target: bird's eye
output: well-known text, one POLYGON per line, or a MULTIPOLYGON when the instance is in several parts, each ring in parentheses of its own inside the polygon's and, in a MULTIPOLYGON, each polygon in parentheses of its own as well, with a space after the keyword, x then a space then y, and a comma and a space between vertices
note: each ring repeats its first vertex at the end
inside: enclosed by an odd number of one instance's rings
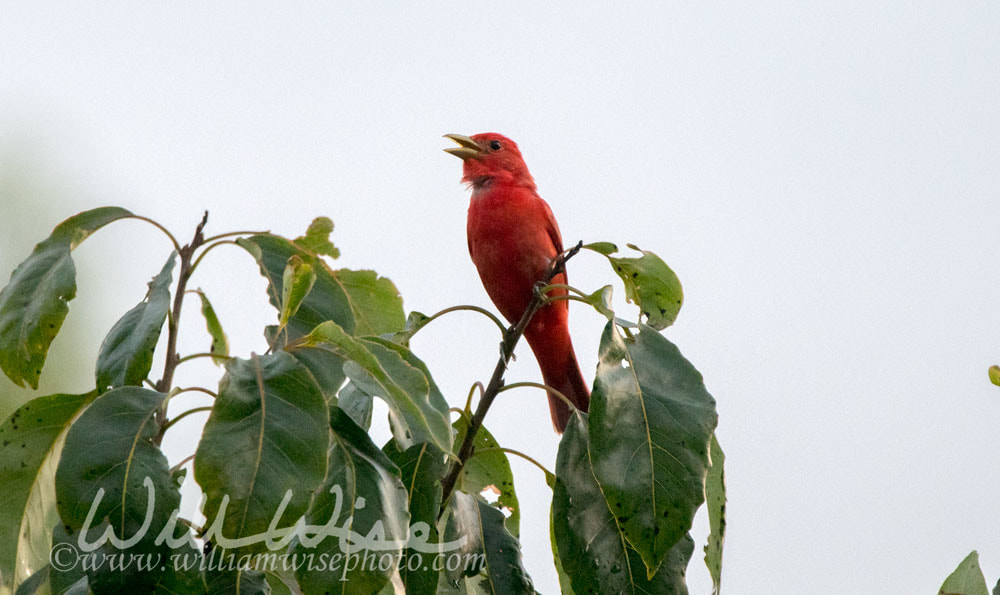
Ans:
POLYGON ((496 151, 500 150, 501 148, 501 144, 498 140, 495 140, 491 141, 490 146, 491 150, 496 151))

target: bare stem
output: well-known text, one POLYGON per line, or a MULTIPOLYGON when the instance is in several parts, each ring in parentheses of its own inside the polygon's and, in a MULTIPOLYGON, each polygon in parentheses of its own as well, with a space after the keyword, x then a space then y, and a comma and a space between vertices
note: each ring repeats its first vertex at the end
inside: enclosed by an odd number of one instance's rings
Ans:
POLYGON ((166 422, 163 427, 163 431, 164 433, 171 427, 181 420, 190 415, 196 413, 210 411, 214 408, 207 406, 203 407, 198 407, 187 410, 178 415, 174 418, 166 422))
POLYGON ((181 468, 188 462, 194 459, 195 455, 192 454, 181 461, 170 469, 171 475, 181 468))
POLYGON ((213 358, 219 358, 227 360, 232 358, 230 356, 226 356, 221 354, 209 352, 201 352, 199 353, 191 354, 178 358, 177 364, 183 363, 194 359, 210 357, 213 358))
POLYGON ((581 290, 573 286, 566 284, 550 284, 545 287, 545 291, 547 292, 552 289, 563 289, 574 293, 582 297, 587 297, 587 294, 581 290))
MULTIPOLYGON (((180 269, 172 307, 168 323, 168 329, 167 350, 162 378, 156 384, 156 390, 163 393, 169 393, 171 388, 175 371, 180 359, 177 349, 177 338, 181 311, 184 300, 186 287, 192 271, 192 257, 194 253, 204 242, 203 230, 208 221, 208 213, 206 210, 201 221, 197 226, 193 238, 189 244, 177 249, 180 257, 180 269)), ((165 407, 161 407, 156 413, 155 417, 160 429, 154 440, 156 446, 161 443, 166 423, 166 412, 165 407)))
POLYGON ((429 317, 424 323, 425 326, 434 320, 445 314, 458 311, 471 311, 480 313, 492 320, 498 327, 502 333, 506 333, 507 328, 499 318, 489 311, 481 307, 472 305, 457 305, 442 310, 429 317))
POLYGON ((471 412, 472 397, 478 387, 481 396, 485 391, 485 387, 478 381, 473 384, 468 393, 463 412, 471 412))
POLYGON ((532 299, 518 322, 504 333, 504 338, 501 344, 501 354, 475 412, 471 419, 462 443, 458 451, 458 461, 454 463, 442 481, 442 513, 451 495, 458 477, 466 463, 473 454, 475 438, 489 409, 503 386, 505 373, 515 347, 536 312, 545 305, 546 296, 542 289, 556 276, 565 271, 565 263, 582 249, 582 241, 575 246, 554 258, 547 273, 536 285, 532 299))
POLYGON ((564 402, 572 412, 577 409, 567 396, 551 386, 535 382, 524 382, 518 382, 501 387, 498 392, 503 392, 511 389, 528 387, 541 389, 549 392, 564 402))
POLYGON ((243 235, 269 235, 271 231, 234 231, 215 235, 205 238, 204 242, 207 243, 225 238, 243 235))
POLYGON ((208 253, 217 247, 223 245, 238 245, 235 241, 229 240, 221 240, 206 246, 191 266, 191 271, 193 272, 208 253))
POLYGON ((218 398, 218 394, 208 389, 201 387, 194 386, 196 387, 190 387, 178 389, 174 391, 174 395, 175 395, 187 392, 201 392, 214 398, 218 398))
POLYGON ((146 222, 156 227, 164 233, 169 238, 179 255, 182 249, 179 243, 171 232, 158 222, 150 218, 133 214, 127 218, 130 218, 146 222))
POLYGON ((473 458, 477 455, 489 452, 502 452, 517 456, 531 463, 541 470, 545 474, 547 479, 550 476, 554 476, 554 474, 538 461, 525 453, 514 449, 496 446, 498 447, 490 447, 479 449, 473 454, 473 458))

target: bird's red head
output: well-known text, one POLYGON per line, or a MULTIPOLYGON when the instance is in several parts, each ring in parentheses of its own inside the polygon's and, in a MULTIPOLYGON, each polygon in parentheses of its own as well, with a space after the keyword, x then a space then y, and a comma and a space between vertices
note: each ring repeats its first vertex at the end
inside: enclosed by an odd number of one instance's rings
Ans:
POLYGON ((516 143, 501 134, 489 132, 474 135, 470 137, 454 134, 444 135, 457 143, 458 147, 450 148, 444 150, 464 160, 462 181, 478 187, 497 182, 529 187, 534 189, 535 185, 516 143))

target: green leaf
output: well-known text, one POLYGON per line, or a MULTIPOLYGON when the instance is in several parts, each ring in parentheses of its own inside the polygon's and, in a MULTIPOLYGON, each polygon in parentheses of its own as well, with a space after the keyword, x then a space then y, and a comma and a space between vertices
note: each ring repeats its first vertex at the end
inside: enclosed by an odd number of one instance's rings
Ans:
POLYGON ((362 390, 354 382, 348 382, 341 390, 338 394, 337 402, 337 406, 354 420, 358 425, 367 430, 370 428, 372 419, 374 397, 362 390))
POLYGON ((109 387, 116 388, 129 385, 140 386, 147 377, 152 366, 154 351, 170 306, 170 286, 177 253, 172 252, 162 270, 149 284, 145 299, 116 322, 102 343, 97 360, 96 375, 98 391, 104 391, 109 387))
POLYGON ((385 585, 395 571, 395 562, 402 554, 408 531, 407 492, 400 478, 400 471, 359 426, 337 407, 330 412, 330 425, 334 435, 329 454, 329 465, 326 479, 317 491, 306 515, 307 524, 315 526, 334 525, 368 540, 377 534, 380 548, 368 549, 343 536, 328 536, 313 547, 307 541, 310 535, 293 544, 291 552, 301 555, 312 553, 317 560, 324 554, 328 557, 341 552, 344 560, 353 555, 372 555, 376 561, 374 565, 359 564, 353 568, 346 564, 340 567, 310 568, 304 565, 297 568, 296 575, 304 593, 375 593, 385 585), (378 571, 380 566, 389 570, 378 571), (391 545, 395 540, 400 546, 391 545))
POLYGON ((681 283, 670 267, 658 256, 652 252, 641 250, 634 245, 628 243, 629 247, 642 253, 641 257, 614 257, 610 255, 618 249, 613 244, 602 242, 583 246, 605 255, 615 271, 624 282, 626 299, 640 308, 641 313, 647 317, 646 323, 652 327, 661 330, 673 324, 682 306, 683 294, 681 283))
MULTIPOLYGON (((442 451, 431 444, 425 443, 412 446, 403 452, 393 440, 382 448, 388 458, 400 469, 402 481, 407 490, 408 506, 411 530, 418 532, 417 538, 428 544, 438 543, 437 521, 442 497, 441 481, 448 469, 442 451)), ((402 581, 409 595, 434 594, 438 583, 438 573, 431 562, 427 560, 431 554, 408 547, 398 566, 402 581)))
MULTIPOLYGON (((492 505, 499 509, 505 509, 510 513, 505 520, 506 529, 515 537, 519 537, 520 508, 515 488, 513 475, 507 454, 499 448, 499 444, 483 425, 481 426, 474 441, 474 455, 468 460, 457 479, 455 488, 470 494, 480 495, 484 490, 497 495, 497 500, 492 505)), ((458 451, 468 429, 468 422, 466 416, 461 416, 453 424, 457 432, 454 451, 458 451)))
POLYGON ((264 573, 252 570, 227 570, 211 569, 206 573, 207 592, 212 595, 229 595, 235 593, 241 595, 268 595, 271 591, 264 573))
MULTIPOLYGON (((268 297, 273 306, 281 312, 283 289, 283 274, 289 258, 296 255, 305 263, 311 264, 316 275, 315 284, 282 331, 282 337, 277 337, 277 328, 269 327, 265 333, 270 345, 281 347, 307 334, 320 323, 331 319, 352 335, 376 335, 398 331, 403 327, 404 315, 401 299, 396 288, 388 279, 379 277, 372 271, 331 270, 319 256, 308 248, 309 242, 297 244, 276 236, 262 234, 235 241, 257 260, 261 273, 268 281, 268 297)), ((343 383, 343 360, 323 351, 300 351, 295 355, 313 374, 328 401, 332 401, 343 383)))
MULTIPOLYGON (((344 372, 344 360, 328 351, 317 349, 298 349, 290 352, 291 354, 311 372, 329 406, 333 406, 337 404, 338 391, 343 389, 346 376, 344 372)), ((279 333, 279 327, 275 325, 270 325, 265 328, 265 336, 269 345, 282 349, 286 348, 287 327, 279 333)))
POLYGON ((317 326, 313 331, 288 348, 297 353, 303 349, 324 349, 348 361, 344 370, 353 383, 364 392, 384 398, 388 404, 395 438, 404 449, 422 442, 430 442, 449 453, 451 448, 451 429, 448 422, 447 405, 440 393, 429 379, 421 362, 404 347, 381 338, 353 338, 334 322, 328 321, 317 326))
POLYGON ((726 493, 724 468, 725 456, 714 432, 710 444, 710 455, 711 461, 706 480, 706 499, 708 512, 710 531, 707 544, 704 549, 705 555, 705 561, 713 581, 713 595, 719 595, 721 588, 721 579, 722 557, 726 526, 726 493))
POLYGON ((315 253, 319 255, 326 255, 335 259, 340 257, 340 252, 333 244, 328 237, 334 229, 334 224, 328 217, 317 217, 312 222, 304 235, 299 237, 294 240, 295 244, 304 249, 315 253))
POLYGON ((51 569, 51 565, 45 565, 39 570, 35 572, 26 580, 20 583, 14 595, 32 595, 38 592, 48 583, 51 569))
MULTIPOLYGON (((51 566, 49 572, 49 583, 50 591, 55 594, 68 593, 81 579, 88 588, 82 590, 85 594, 90 592, 85 571, 81 564, 76 564, 63 570, 59 570, 51 566)), ((78 535, 74 532, 72 533, 57 519, 51 533, 53 550, 58 557, 58 551, 67 551, 70 562, 72 558, 71 552, 78 551, 77 542, 78 535), (61 544, 70 544, 71 547, 61 544)))
POLYGON ((994 365, 989 368, 989 377, 991 382, 995 385, 1000 386, 1000 366, 994 365))
POLYGON ((96 391, 82 395, 57 394, 35 398, 16 410, 0 427, 0 500, 3 504, 0 508, 0 576, 3 580, 2 586, 13 587, 48 563, 51 540, 51 528, 57 521, 54 477, 68 428, 81 411, 96 397, 96 391))
POLYGON ((611 285, 606 285, 584 298, 583 299, 597 311, 606 317, 610 320, 615 320, 615 314, 612 308, 612 303, 613 289, 611 285))
POLYGON ((299 255, 293 255, 288 261, 283 274, 282 304, 279 317, 279 326, 285 326, 290 318, 297 312, 303 300, 313 287, 317 277, 311 264, 304 262, 299 255))
POLYGON ((655 575, 649 577, 641 557, 628 543, 593 474, 588 452, 588 431, 586 413, 575 412, 571 415, 559 446, 556 467, 557 480, 554 488, 551 515, 557 547, 555 551, 572 583, 572 590, 577 593, 615 593, 686 594, 685 571, 694 549, 694 541, 686 534, 672 547, 655 575))
POLYGON ((165 565, 166 569, 154 589, 155 594, 196 595, 206 594, 207 590, 205 576, 201 571, 201 567, 205 562, 204 558, 199 550, 182 546, 181 550, 174 550, 165 565))
POLYGON ((634 339, 624 340, 613 323, 609 321, 602 336, 589 418, 590 454, 595 476, 628 541, 641 555, 651 577, 671 549, 690 529, 695 512, 704 500, 704 489, 709 461, 709 441, 717 422, 715 402, 706 390, 700 373, 683 357, 675 346, 654 329, 642 324, 634 339))
POLYGON ((22 387, 27 383, 36 389, 49 346, 57 334, 68 312, 68 303, 76 295, 75 268, 69 252, 92 233, 109 223, 132 215, 129 211, 115 207, 104 207, 80 213, 60 223, 47 239, 36 245, 31 255, 14 270, 7 286, 0 291, 0 367, 13 382, 22 387))
POLYGON ((228 358, 229 354, 229 344, 228 339, 212 305, 204 292, 198 288, 197 292, 201 300, 201 312, 206 324, 206 329, 211 338, 211 343, 209 352, 218 356, 211 358, 216 365, 224 365, 228 358))
MULTIPOLYGON (((171 478, 166 458, 154 441, 159 429, 154 417, 164 402, 165 394, 142 388, 129 386, 112 390, 97 398, 70 428, 55 477, 57 504, 61 520, 68 530, 77 531, 84 527, 94 502, 101 496, 92 521, 98 523, 86 537, 92 543, 110 527, 119 540, 141 535, 139 543, 129 548, 130 553, 167 555, 170 549, 153 543, 179 504, 179 493, 171 478), (148 531, 139 531, 148 515, 150 522, 148 531)), ((126 586, 146 590, 158 581, 163 571, 158 567, 143 571, 131 566, 126 572, 113 569, 109 564, 87 571, 90 588, 96 592, 119 590, 126 586)), ((107 542, 99 551, 114 553, 118 549, 107 542)))
POLYGON ((300 591, 298 584, 291 569, 285 571, 279 566, 276 570, 265 572, 266 581, 273 595, 297 595, 300 591))
POLYGON ((327 406, 309 371, 288 353, 280 352, 261 356, 253 354, 249 360, 235 358, 226 363, 226 374, 220 382, 218 396, 203 432, 194 461, 195 479, 205 492, 204 514, 210 521, 208 533, 216 545, 238 555, 262 551, 266 544, 259 542, 232 549, 225 541, 266 533, 288 489, 292 493, 282 514, 273 527, 281 529, 291 526, 306 510, 312 493, 322 481, 326 470, 329 435, 327 406), (223 515, 219 513, 223 498, 229 498, 223 515), (222 533, 213 536, 213 528, 222 533))
MULTIPOLYGON (((555 518, 554 514, 550 514, 550 521, 549 525, 550 533, 550 542, 553 554, 554 562, 560 587, 560 593, 563 595, 574 595, 571 583, 572 579, 566 572, 563 566, 556 539, 555 528, 555 518)), ((553 479, 553 483, 551 487, 554 489, 558 479, 553 479)))
POLYGON ((398 291, 389 279, 380 277, 373 271, 332 270, 314 253, 283 238, 270 235, 257 235, 236 241, 257 259, 262 275, 269 281, 268 294, 271 302, 280 312, 283 287, 283 274, 289 258, 296 255, 312 266, 316 275, 315 285, 288 324, 291 340, 307 333, 318 324, 328 320, 334 321, 352 335, 378 335, 397 331, 403 328, 405 317, 398 291))
POLYGON ((608 242, 594 242, 582 246, 582 248, 594 251, 605 256, 609 256, 618 251, 618 247, 614 243, 608 242))
POLYGON ((456 581, 463 575, 473 576, 480 572, 485 573, 485 580, 478 581, 477 585, 487 593, 502 595, 523 593, 535 594, 532 582, 524 567, 519 542, 505 527, 503 513, 486 503, 480 497, 455 490, 452 495, 446 512, 445 541, 450 542, 466 537, 466 544, 453 554, 460 554, 467 564, 463 572, 445 572, 449 580, 456 581))
POLYGON ((977 551, 973 550, 959 565, 956 569, 944 582, 939 590, 939 595, 989 595, 988 587, 979 563, 979 555, 977 551))
POLYGON ((421 329, 433 319, 420 311, 412 311, 407 317, 403 329, 395 333, 392 338, 393 341, 402 345, 408 347, 410 339, 421 329))
POLYGON ((91 591, 87 575, 84 575, 73 583, 69 585, 64 589, 59 591, 53 591, 59 595, 90 595, 91 591))

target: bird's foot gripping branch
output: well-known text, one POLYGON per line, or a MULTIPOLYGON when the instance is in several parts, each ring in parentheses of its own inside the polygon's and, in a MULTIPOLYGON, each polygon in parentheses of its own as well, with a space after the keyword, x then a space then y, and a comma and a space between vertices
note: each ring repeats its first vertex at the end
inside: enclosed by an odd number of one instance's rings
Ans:
POLYGON ((534 588, 520 556, 520 509, 508 455, 523 456, 542 469, 552 492, 551 541, 564 593, 686 593, 685 571, 695 548, 690 529, 698 507, 707 502, 710 530, 704 558, 718 586, 724 526, 723 455, 714 436, 716 409, 699 373, 659 331, 674 321, 681 304, 680 282, 663 261, 650 251, 622 257, 611 243, 578 245, 556 258, 520 320, 510 329, 487 308, 455 305, 431 316, 405 311, 393 282, 370 271, 333 267, 339 252, 329 239, 333 223, 320 217, 298 238, 253 231, 207 235, 205 218, 185 246, 160 224, 115 207, 79 213, 58 226, 13 273, 0 295, 0 367, 15 384, 36 386, 76 288, 72 252, 88 235, 117 220, 140 219, 165 233, 172 247, 141 300, 102 337, 94 377, 75 394, 56 394, 30 399, 0 426, 0 591, 187 592, 240 592, 453 593, 532 593, 534 588), (576 411, 558 388, 532 382, 503 383, 508 363, 531 318, 554 301, 583 302, 607 319, 599 346, 589 412, 576 411), (412 336, 443 314, 460 311, 481 313, 501 330, 502 355, 486 386, 476 383, 468 395, 443 395, 427 366, 409 346, 412 336), (196 289, 201 261, 223 244, 242 247, 267 281, 266 297, 276 313, 257 354, 233 355, 207 291, 196 289), (547 390, 571 410, 555 461, 542 462, 497 442, 483 425, 492 402, 505 390, 530 386, 547 390), (591 293, 554 281, 569 259, 583 249, 606 256, 639 312, 637 323, 616 317, 609 285, 591 293), (206 353, 176 354, 182 305, 197 298, 211 347, 206 353), (159 441, 207 412, 200 440, 170 466, 159 441), (194 480, 203 495, 203 524, 178 517, 181 485, 194 480), (202 358, 221 366, 217 388, 184 384, 188 362, 202 358), (375 397, 387 403, 392 439, 378 446, 370 432, 375 397), (161 377, 150 378, 156 348, 165 349, 161 377), (205 401, 180 409, 178 393, 197 395, 205 401))

